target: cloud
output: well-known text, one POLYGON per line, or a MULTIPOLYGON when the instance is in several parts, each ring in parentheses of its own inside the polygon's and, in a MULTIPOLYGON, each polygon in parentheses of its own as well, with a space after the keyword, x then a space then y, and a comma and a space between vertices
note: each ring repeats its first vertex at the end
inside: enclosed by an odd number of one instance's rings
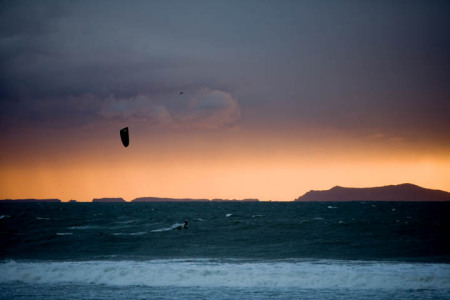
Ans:
MULTIPOLYGON (((171 5, 140 3, 137 7, 124 5, 119 2, 107 7, 91 5, 87 2, 71 5, 63 1, 61 5, 20 1, 4 4, 0 9, 0 48, 0 126, 12 128, 18 124, 30 127, 69 127, 80 126, 103 119, 120 120, 134 120, 167 127, 212 128, 234 127, 241 114, 237 102, 226 90, 233 90, 226 84, 219 84, 217 78, 223 78, 225 71, 216 65, 220 72, 211 72, 210 61, 222 56, 226 49, 222 46, 207 46, 212 43, 203 41, 198 37, 181 35, 179 31, 192 32, 177 22, 177 31, 166 30, 165 21, 160 19, 157 9, 171 9, 171 5), (186 91, 184 97, 177 97, 180 90, 186 91)), ((189 26, 198 26, 196 22, 189 26)), ((178 13, 184 15, 181 9, 178 13)))
POLYGON ((29 1, 13 1, 9 2, 2 2, 0 9, 0 36, 6 37, 23 36, 29 37, 37 34, 39 35, 48 33, 55 30, 57 21, 67 14, 68 12, 64 7, 63 1, 51 2, 41 3, 43 2, 29 1))
POLYGON ((73 2, 23 1, 3 1, 0 8, 0 120, 4 126, 9 126, 9 119, 29 127, 60 123, 66 127, 91 122, 95 119, 133 119, 163 126, 200 128, 235 128, 241 119, 241 111, 245 111, 245 123, 267 128, 309 124, 322 128, 337 127, 351 133, 362 128, 383 130, 388 137, 388 128, 395 128, 398 135, 419 130, 427 135, 438 133, 445 138, 449 128, 448 50, 450 45, 447 32, 449 27, 448 4, 429 2, 417 2, 407 7, 398 4, 349 2, 344 4, 329 3, 333 9, 326 9, 321 5, 299 1, 287 3, 251 1, 238 5, 223 2, 137 1, 132 4, 114 0, 106 6, 90 1, 73 2), (185 92, 184 97, 177 97, 180 90, 185 92), (223 16, 233 16, 233 23, 223 16))
POLYGON ((127 98, 121 98, 117 99, 113 96, 107 97, 98 113, 99 116, 109 119, 130 120, 146 121, 155 124, 167 124, 172 123, 172 118, 166 106, 154 104, 149 96, 139 95, 138 96, 126 99, 127 98))
POLYGON ((1 118, 5 121, 0 125, 5 128, 10 128, 18 126, 22 126, 34 128, 40 127, 59 128, 59 129, 83 126, 98 118, 98 112, 101 106, 98 98, 90 94, 86 94, 81 96, 53 97, 38 98, 28 97, 18 100, 9 100, 0 102, 1 118))
POLYGON ((194 127, 213 129, 223 127, 231 128, 236 127, 241 115, 238 103, 230 94, 223 91, 204 89, 198 93, 200 94, 190 102, 187 114, 182 117, 182 123, 188 124, 194 127))
POLYGON ((238 102, 228 93, 223 91, 204 88, 197 92, 191 97, 183 95, 178 95, 179 100, 177 104, 170 107, 160 104, 162 101, 156 97, 150 97, 147 95, 139 95, 135 97, 127 98, 117 98, 111 96, 104 100, 101 108, 98 113, 99 116, 107 119, 130 120, 147 122, 151 124, 173 128, 192 128, 205 129, 236 128, 241 115, 238 102))

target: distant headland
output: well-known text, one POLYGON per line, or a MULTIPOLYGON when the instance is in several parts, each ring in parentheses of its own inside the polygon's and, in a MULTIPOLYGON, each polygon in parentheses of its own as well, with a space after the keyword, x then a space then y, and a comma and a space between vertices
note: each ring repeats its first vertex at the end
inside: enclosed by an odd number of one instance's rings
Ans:
POLYGON ((312 190, 294 200, 295 201, 303 202, 310 201, 388 201, 411 201, 415 202, 419 201, 423 202, 430 201, 450 201, 450 193, 445 191, 428 189, 413 184, 405 183, 407 184, 392 185, 379 187, 363 188, 349 188, 336 186, 328 190, 316 191, 312 190))

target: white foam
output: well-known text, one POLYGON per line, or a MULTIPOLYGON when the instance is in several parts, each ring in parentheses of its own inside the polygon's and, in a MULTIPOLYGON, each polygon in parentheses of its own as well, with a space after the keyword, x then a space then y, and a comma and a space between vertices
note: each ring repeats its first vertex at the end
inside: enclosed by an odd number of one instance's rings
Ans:
POLYGON ((75 230, 80 230, 95 229, 100 227, 96 226, 90 226, 86 225, 88 226, 76 226, 68 227, 68 229, 75 230))
POLYGON ((60 232, 62 233, 59 232, 55 234, 58 235, 62 236, 67 235, 71 235, 74 233, 68 232, 60 232))
POLYGON ((333 206, 329 206, 326 208, 331 209, 336 209, 338 207, 333 206))
POLYGON ((143 235, 147 233, 148 232, 134 232, 132 233, 113 233, 113 235, 120 236, 126 235, 133 236, 143 235))
POLYGON ((446 264, 392 263, 371 263, 328 261, 308 262, 304 261, 248 262, 232 261, 224 262, 196 259, 189 260, 117 261, 46 262, 17 262, 11 261, 0 264, 0 283, 5 283, 17 281, 29 283, 45 283, 54 284, 58 283, 101 284, 115 286, 179 286, 226 287, 292 287, 304 289, 320 289, 329 288, 362 289, 410 290, 421 289, 450 289, 450 266, 446 264))
POLYGON ((225 217, 229 217, 233 215, 234 214, 229 213, 225 215, 227 216, 225 217))
POLYGON ((35 218, 38 220, 50 220, 50 218, 38 217, 35 218))
POLYGON ((2 215, 1 214, 0 219, 6 218, 9 218, 11 216, 7 215, 2 215))
POLYGON ((150 231, 152 232, 161 232, 174 230, 181 226, 181 227, 185 224, 181 223, 176 223, 172 225, 173 226, 161 228, 150 231))

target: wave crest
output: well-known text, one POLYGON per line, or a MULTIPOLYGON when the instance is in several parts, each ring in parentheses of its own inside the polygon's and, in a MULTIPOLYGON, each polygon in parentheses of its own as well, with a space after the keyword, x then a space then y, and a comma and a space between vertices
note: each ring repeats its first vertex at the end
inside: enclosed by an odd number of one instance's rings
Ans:
POLYGON ((12 282, 16 281, 34 283, 61 283, 100 284, 116 286, 128 286, 132 285, 149 286, 191 286, 214 287, 292 287, 308 289, 338 288, 361 289, 399 289, 403 290, 432 289, 450 289, 450 266, 445 264, 393 263, 381 263, 326 261, 310 262, 301 261, 253 262, 229 261, 223 262, 200 259, 195 260, 163 260, 141 261, 91 261, 69 262, 17 262, 11 261, 0 264, 0 283, 12 282))

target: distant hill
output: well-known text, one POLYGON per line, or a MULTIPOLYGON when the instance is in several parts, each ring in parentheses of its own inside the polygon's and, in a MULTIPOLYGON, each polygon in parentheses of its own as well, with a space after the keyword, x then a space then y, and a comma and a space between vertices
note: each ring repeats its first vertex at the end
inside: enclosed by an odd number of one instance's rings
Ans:
POLYGON ((98 203, 118 203, 127 202, 122 198, 95 198, 91 201, 93 202, 98 203))
POLYGON ((450 201, 450 193, 444 191, 428 189, 415 185, 406 183, 408 184, 392 185, 380 187, 364 188, 349 188, 337 186, 330 189, 331 190, 317 191, 310 191, 294 200, 297 201, 450 201))
POLYGON ((0 200, 0 201, 5 202, 13 202, 28 203, 45 202, 53 202, 57 203, 62 201, 59 199, 2 199, 4 200, 0 200))

